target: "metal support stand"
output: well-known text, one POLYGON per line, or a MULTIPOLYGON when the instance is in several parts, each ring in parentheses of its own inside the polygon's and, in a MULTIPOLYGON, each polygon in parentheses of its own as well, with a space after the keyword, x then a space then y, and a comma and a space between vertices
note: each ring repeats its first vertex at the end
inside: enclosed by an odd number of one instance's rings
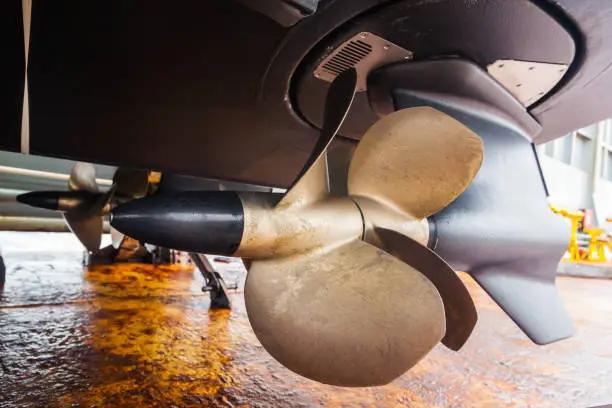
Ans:
POLYGON ((210 292, 211 301, 210 308, 213 309, 231 309, 231 302, 227 294, 227 289, 224 281, 218 272, 216 272, 208 260, 205 255, 197 253, 190 253, 190 257, 205 279, 206 285, 201 290, 210 292))
POLYGON ((152 252, 152 263, 155 265, 165 265, 177 263, 176 257, 175 256, 175 252, 167 248, 160 247, 156 247, 152 252))

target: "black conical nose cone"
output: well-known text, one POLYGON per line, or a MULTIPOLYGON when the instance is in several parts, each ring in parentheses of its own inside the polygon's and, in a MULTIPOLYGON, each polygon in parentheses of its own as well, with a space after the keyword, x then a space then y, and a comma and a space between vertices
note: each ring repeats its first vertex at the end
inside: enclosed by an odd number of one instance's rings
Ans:
POLYGON ((167 229, 168 217, 168 211, 163 209, 162 202, 164 202, 157 197, 140 199, 125 203, 113 209, 110 215, 110 222, 113 227, 124 234, 148 243, 156 244, 155 240, 159 234, 154 233, 162 229, 167 229))
POLYGON ((240 244, 244 223, 242 202, 235 192, 188 192, 164 195, 160 194, 126 203, 115 208, 111 215, 111 226, 126 235, 146 243, 183 251, 227 255, 233 254, 240 244))
POLYGON ((34 207, 52 210, 58 210, 60 192, 31 192, 16 196, 16 200, 21 203, 34 207))

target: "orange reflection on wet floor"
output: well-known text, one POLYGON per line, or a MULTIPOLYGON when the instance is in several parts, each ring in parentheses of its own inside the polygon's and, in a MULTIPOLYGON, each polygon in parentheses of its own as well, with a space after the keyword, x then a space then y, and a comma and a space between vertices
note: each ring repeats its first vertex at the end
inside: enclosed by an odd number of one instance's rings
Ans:
POLYGON ((229 311, 206 312, 207 301, 191 290, 192 270, 179 268, 123 265, 123 267, 99 267, 91 269, 87 275, 88 288, 96 295, 89 307, 92 335, 87 342, 92 349, 104 356, 103 363, 99 368, 100 380, 84 393, 70 395, 65 402, 99 406, 147 406, 154 402, 201 406, 203 402, 224 401, 220 390, 233 384, 232 378, 225 371, 229 364, 227 327, 229 323, 229 311))
POLYGON ((61 302, 52 302, 45 295, 45 283, 30 279, 20 281, 16 267, 8 271, 14 280, 0 300, 0 407, 38 406, 129 407, 147 406, 182 407, 220 406, 286 407, 333 406, 490 407, 592 406, 612 402, 612 392, 607 385, 612 379, 612 297, 612 282, 564 278, 559 280, 560 289, 578 325, 579 334, 573 339, 546 347, 534 346, 469 278, 463 277, 478 305, 480 319, 473 336, 461 352, 456 353, 439 346, 410 372, 388 386, 364 389, 345 389, 318 384, 293 374, 272 359, 258 343, 249 326, 241 294, 233 294, 234 308, 231 312, 208 312, 208 295, 200 293, 201 279, 191 268, 123 264, 96 267, 84 272, 74 269, 56 268, 44 276, 56 283, 49 288, 60 294, 61 302), (81 284, 77 286, 71 273, 80 273, 81 284), (66 292, 62 295, 58 282, 65 282, 66 292), (35 293, 47 301, 38 304, 35 293))

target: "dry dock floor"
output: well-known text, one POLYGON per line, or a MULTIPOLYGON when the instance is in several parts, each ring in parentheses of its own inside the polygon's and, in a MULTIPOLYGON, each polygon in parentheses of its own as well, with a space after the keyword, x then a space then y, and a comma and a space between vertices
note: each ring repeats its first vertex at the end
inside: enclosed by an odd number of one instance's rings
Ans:
POLYGON ((130 264, 83 269, 75 257, 47 254, 35 255, 7 257, 8 282, 0 298, 0 407, 200 407, 204 406, 301 407, 322 406, 341 407, 588 407, 612 403, 612 280, 558 278, 558 285, 578 330, 577 335, 569 340, 543 347, 533 345, 474 282, 462 275, 477 303, 479 322, 471 339, 461 352, 456 353, 439 346, 410 372, 388 386, 365 389, 344 389, 317 384, 293 374, 271 359, 258 343, 249 326, 240 289, 233 294, 234 309, 230 312, 208 312, 209 296, 200 292, 201 280, 199 273, 186 266, 158 267, 130 264))

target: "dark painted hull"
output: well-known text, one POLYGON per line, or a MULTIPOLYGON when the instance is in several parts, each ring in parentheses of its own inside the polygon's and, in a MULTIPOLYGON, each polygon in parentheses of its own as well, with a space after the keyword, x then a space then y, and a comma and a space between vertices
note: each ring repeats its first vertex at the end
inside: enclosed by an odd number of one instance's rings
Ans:
MULTIPOLYGON (((612 69, 612 3, 598 0, 559 0, 555 6, 545 1, 512 0, 492 2, 349 0, 323 0, 314 14, 289 27, 290 21, 244 6, 250 2, 181 0, 170 4, 159 0, 131 2, 62 0, 53 2, 34 1, 29 55, 30 127, 29 152, 111 164, 142 167, 212 178, 286 187, 301 169, 316 139, 316 111, 320 106, 317 94, 305 98, 299 93, 311 88, 294 87, 314 50, 357 28, 380 29, 395 41, 416 51, 416 58, 455 54, 474 60, 484 67, 493 60, 504 58, 573 64, 564 81, 530 112, 544 127, 536 142, 545 141, 612 115, 612 69)), ((24 65, 23 30, 19 8, 9 1, 1 13, 5 59, 2 69, 3 87, 0 149, 19 151, 22 145, 20 128, 24 65)), ((346 129, 343 134, 353 140, 356 136, 346 129)), ((352 140, 339 138, 335 146, 352 140)))

